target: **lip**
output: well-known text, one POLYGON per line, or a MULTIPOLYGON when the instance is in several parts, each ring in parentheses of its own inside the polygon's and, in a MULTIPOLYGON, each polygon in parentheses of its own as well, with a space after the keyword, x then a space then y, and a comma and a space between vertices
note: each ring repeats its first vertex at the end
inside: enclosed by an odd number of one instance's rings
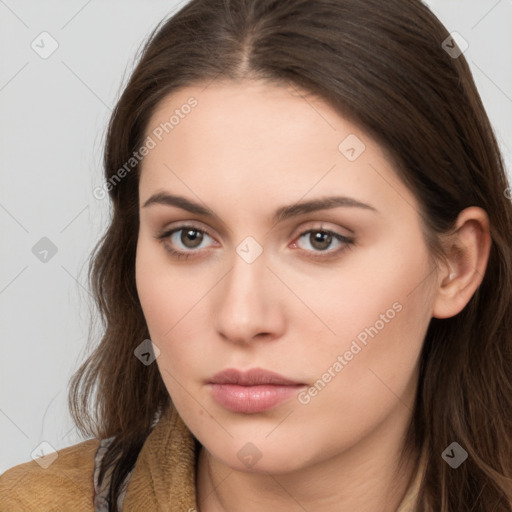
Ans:
POLYGON ((277 373, 267 370, 259 368, 255 368, 245 371, 229 368, 231 369, 226 369, 214 375, 208 382, 212 384, 234 384, 242 386, 274 385, 281 386, 288 386, 305 385, 304 383, 288 379, 277 373))
POLYGON ((259 368, 255 368, 247 371, 242 371, 235 369, 227 369, 218 373, 207 382, 214 399, 222 406, 231 411, 241 413, 258 413, 272 408, 294 396, 306 384, 286 378, 280 374, 259 368))

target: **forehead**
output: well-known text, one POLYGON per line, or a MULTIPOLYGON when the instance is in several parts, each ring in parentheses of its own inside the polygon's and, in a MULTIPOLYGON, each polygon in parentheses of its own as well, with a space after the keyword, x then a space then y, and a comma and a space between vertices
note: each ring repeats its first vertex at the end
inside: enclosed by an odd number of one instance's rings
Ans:
POLYGON ((154 147, 143 159, 140 186, 141 196, 146 196, 158 189, 174 189, 208 197, 215 191, 242 196, 250 202, 255 197, 292 202, 308 194, 325 195, 334 189, 357 198, 363 189, 366 195, 381 196, 381 201, 392 200, 409 195, 410 203, 414 200, 394 173, 392 164, 383 149, 360 128, 343 117, 322 99, 295 87, 251 81, 235 82, 216 82, 212 84, 186 87, 172 93, 161 102, 148 123, 145 135, 154 141, 154 147))
POLYGON ((147 135, 153 133, 158 139, 172 133, 175 144, 183 141, 185 134, 189 140, 193 129, 197 140, 201 139, 226 136, 236 137, 238 143, 244 143, 244 148, 257 147, 260 152, 266 149, 278 152, 279 148, 266 144, 258 146, 259 142, 267 143, 269 138, 277 135, 291 143, 300 139, 310 138, 317 133, 323 137, 331 135, 331 141, 334 145, 336 138, 335 133, 340 127, 335 127, 341 119, 335 113, 322 99, 296 87, 251 80, 243 80, 238 82, 228 81, 215 82, 211 84, 181 88, 164 98, 157 107, 146 128, 147 135))

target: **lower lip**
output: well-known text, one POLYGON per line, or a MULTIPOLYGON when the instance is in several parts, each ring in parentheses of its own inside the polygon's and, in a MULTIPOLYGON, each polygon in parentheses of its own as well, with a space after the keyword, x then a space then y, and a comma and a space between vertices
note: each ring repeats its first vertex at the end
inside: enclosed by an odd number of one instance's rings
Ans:
POLYGON ((210 388, 214 399, 225 408, 231 411, 241 413, 256 413, 268 410, 296 395, 303 385, 262 385, 246 386, 231 384, 210 384, 210 388))

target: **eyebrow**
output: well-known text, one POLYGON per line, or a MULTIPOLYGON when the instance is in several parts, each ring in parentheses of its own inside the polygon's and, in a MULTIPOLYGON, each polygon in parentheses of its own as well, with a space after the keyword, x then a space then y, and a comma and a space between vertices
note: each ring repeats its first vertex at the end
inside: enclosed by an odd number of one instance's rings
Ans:
MULTIPOLYGON (((278 223, 293 217, 321 210, 339 207, 355 207, 368 210, 379 213, 375 207, 352 198, 344 196, 330 196, 327 197, 304 201, 278 208, 273 217, 273 222, 278 223)), ((144 204, 143 208, 157 204, 177 207, 195 214, 211 217, 220 220, 218 216, 210 209, 188 199, 184 197, 163 192, 159 192, 151 196, 144 204)))

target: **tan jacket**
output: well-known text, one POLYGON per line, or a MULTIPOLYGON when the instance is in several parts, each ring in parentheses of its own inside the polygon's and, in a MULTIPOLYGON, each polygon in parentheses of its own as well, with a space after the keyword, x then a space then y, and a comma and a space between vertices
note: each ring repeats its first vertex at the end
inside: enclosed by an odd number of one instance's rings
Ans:
MULTIPOLYGON (((195 496, 195 440, 174 408, 169 408, 145 441, 128 484, 122 512, 158 511, 175 512, 195 512, 199 510, 195 496)), ((56 460, 45 469, 34 461, 21 464, 10 469, 0 476, 0 512, 95 512, 94 498, 95 490, 93 479, 95 455, 99 446, 99 440, 91 439, 58 451, 56 460)), ((397 512, 416 512, 414 505, 423 471, 424 459, 397 512)))

